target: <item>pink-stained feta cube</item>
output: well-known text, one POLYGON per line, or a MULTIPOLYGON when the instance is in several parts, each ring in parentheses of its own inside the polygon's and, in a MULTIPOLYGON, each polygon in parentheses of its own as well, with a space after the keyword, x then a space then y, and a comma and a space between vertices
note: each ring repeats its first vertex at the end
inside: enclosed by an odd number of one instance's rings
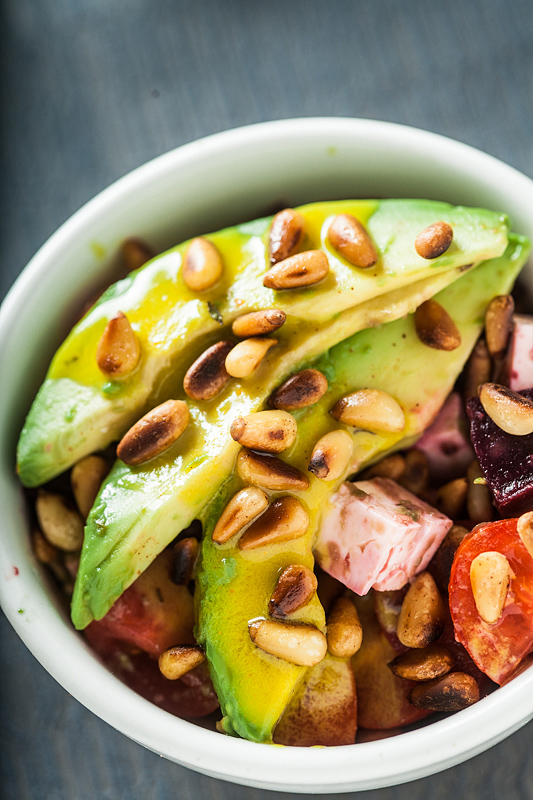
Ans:
POLYGON ((321 568, 359 595, 364 595, 372 588, 381 591, 400 589, 416 574, 426 567, 453 523, 450 519, 390 479, 377 477, 373 480, 343 483, 330 502, 330 507, 322 523, 315 549, 315 556, 321 568))
POLYGON ((502 381, 514 391, 519 391, 533 387, 533 317, 524 315, 514 315, 513 319, 514 323, 508 351, 502 372, 502 381))
POLYGON ((435 420, 415 445, 416 449, 421 450, 426 456, 429 468, 430 478, 440 483, 444 483, 464 475, 469 464, 474 460, 475 456, 469 435, 469 426, 462 400, 458 392, 453 392, 447 399, 435 420))

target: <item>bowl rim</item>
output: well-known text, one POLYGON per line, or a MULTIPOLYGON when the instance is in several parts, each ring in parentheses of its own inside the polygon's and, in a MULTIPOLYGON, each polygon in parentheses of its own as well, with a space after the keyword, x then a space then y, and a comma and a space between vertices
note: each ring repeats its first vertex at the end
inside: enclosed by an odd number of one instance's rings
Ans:
MULTIPOLYGON (((81 639, 65 623, 67 617, 52 605, 35 563, 15 576, 13 564, 33 561, 28 543, 0 540, 0 599, 12 626, 38 660, 67 691, 98 716, 140 744, 175 761, 211 776, 252 786, 301 792, 338 792, 381 787, 414 779, 444 769, 485 750, 533 718, 533 670, 529 670, 470 708, 416 730, 378 741, 328 748, 295 748, 271 747, 217 734, 166 713, 127 688, 100 663, 81 639), (64 647, 71 648, 84 668, 73 671, 64 655, 64 647), (56 646, 52 648, 36 634, 44 624, 56 646), (23 603, 28 613, 18 613, 23 603)), ((460 163, 471 177, 490 172, 495 187, 504 182, 524 197, 533 212, 533 181, 514 168, 468 145, 431 132, 383 121, 332 117, 311 117, 258 123, 215 134, 181 146, 159 156, 120 178, 77 211, 45 242, 15 282, 0 308, 0 342, 16 323, 17 310, 41 271, 72 243, 80 231, 111 209, 131 192, 161 180, 163 176, 196 159, 212 158, 225 150, 260 145, 277 137, 285 143, 297 142, 302 136, 368 138, 434 158, 438 152, 438 163, 460 163)), ((7 347, 0 355, 0 376, 9 353, 7 347)))

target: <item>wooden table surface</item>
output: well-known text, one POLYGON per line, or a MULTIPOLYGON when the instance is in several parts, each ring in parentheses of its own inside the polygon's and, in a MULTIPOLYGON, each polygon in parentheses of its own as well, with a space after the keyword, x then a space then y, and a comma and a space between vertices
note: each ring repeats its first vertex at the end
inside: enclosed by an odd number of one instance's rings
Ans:
MULTIPOLYGON (((2 106, 0 299, 47 236, 88 199, 123 174, 168 149, 213 132, 262 120, 320 115, 358 116, 411 124, 462 140, 494 155, 533 177, 533 5, 531 0, 448 0, 437 4, 421 0, 329 0, 270 0, 188 0, 4 0, 1 7, 0 42, 2 106)), ((0 794, 6 800, 179 800, 303 797, 239 787, 204 777, 163 760, 119 734, 79 705, 39 666, 2 617, 0 676, 1 705, 0 794)), ((367 800, 471 799, 520 800, 533 797, 533 728, 530 724, 492 750, 447 772, 399 787, 368 792, 367 800)))

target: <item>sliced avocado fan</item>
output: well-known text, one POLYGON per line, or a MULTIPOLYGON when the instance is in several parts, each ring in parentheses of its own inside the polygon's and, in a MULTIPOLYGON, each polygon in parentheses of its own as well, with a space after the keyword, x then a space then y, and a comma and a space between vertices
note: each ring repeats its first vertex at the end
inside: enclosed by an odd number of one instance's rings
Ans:
MULTIPOLYGON (((330 496, 347 477, 391 451, 410 446, 432 420, 453 386, 481 330, 487 305, 494 296, 509 292, 516 276, 526 260, 529 250, 527 240, 512 235, 505 256, 484 263, 438 294, 435 299, 450 313, 461 334, 461 345, 453 351, 430 350, 418 340, 412 316, 389 323, 375 330, 363 330, 334 347, 310 365, 322 371, 328 378, 329 390, 317 404, 294 414, 298 422, 298 441, 283 457, 291 464, 306 472, 314 443, 328 431, 342 427, 329 413, 336 401, 348 393, 361 388, 381 389, 391 394, 401 405, 406 415, 406 428, 401 434, 374 434, 349 428, 354 444, 353 458, 345 474, 336 481, 320 481, 309 473, 310 485, 306 491, 294 492, 309 512, 310 525, 306 535, 292 541, 241 551, 234 539, 221 546, 212 542, 212 533, 224 504, 244 485, 237 476, 232 476, 201 516, 204 532, 196 593, 198 619, 196 637, 206 652, 211 674, 224 716, 224 730, 258 742, 271 742, 275 725, 304 678, 307 669, 263 652, 252 643, 248 630, 249 621, 268 616, 268 602, 282 569, 292 564, 313 566, 312 548, 316 533, 330 496)), ((312 623, 324 631, 324 612, 315 594, 310 603, 291 615, 291 619, 312 623)))
MULTIPOLYGON (((157 257, 128 278, 113 285, 76 326, 56 354, 44 382, 30 410, 18 445, 17 470, 25 486, 38 486, 66 470, 83 457, 118 440, 143 413, 165 399, 178 393, 185 370, 206 346, 220 338, 220 317, 225 327, 244 312, 274 307, 285 311, 299 332, 307 331, 372 300, 445 273, 453 281, 461 267, 503 254, 507 241, 507 218, 484 209, 468 209, 425 200, 367 200, 318 203, 302 207, 306 232, 301 250, 320 249, 327 253, 331 272, 320 284, 288 293, 265 288, 261 281, 269 265, 267 241, 270 218, 227 229, 207 236, 221 252, 224 264, 223 278, 211 289, 198 295, 186 287, 180 272, 188 241, 157 257), (121 380, 109 380, 96 366, 96 347, 106 325, 120 310, 128 317, 141 345, 141 360, 135 372, 121 380), (376 265, 366 270, 353 267, 332 248, 326 233, 335 214, 352 213, 366 226, 380 254, 376 265), (450 223, 454 231, 453 243, 445 253, 430 261, 422 259, 413 247, 417 234, 438 219, 450 223)), ((385 301, 375 319, 366 324, 376 324, 386 319, 385 301)), ((347 327, 347 336, 356 329, 347 327)))
MULTIPOLYGON (((294 370, 352 334, 378 322, 403 317, 450 282, 451 272, 437 275, 390 293, 384 307, 382 298, 376 298, 347 311, 317 328, 289 318, 277 334, 278 344, 271 349, 253 376, 241 382, 231 382, 213 401, 197 403, 188 400, 191 422, 183 435, 173 447, 148 463, 136 468, 117 462, 100 491, 86 524, 83 548, 72 604, 72 618, 76 627, 81 628, 105 615, 117 598, 173 539, 199 515, 203 508, 232 474, 239 446, 229 435, 230 423, 238 416, 260 410, 273 389, 294 370)), ((460 269, 452 272, 456 279, 460 273, 460 269)))

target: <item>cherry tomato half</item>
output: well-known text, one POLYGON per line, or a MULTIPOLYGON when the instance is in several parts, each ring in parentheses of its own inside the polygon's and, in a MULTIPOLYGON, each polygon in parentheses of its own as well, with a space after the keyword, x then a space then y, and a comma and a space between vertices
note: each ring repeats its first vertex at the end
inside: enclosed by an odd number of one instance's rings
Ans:
POLYGON ((194 643, 193 631, 194 619, 193 598, 187 587, 175 585, 170 578, 170 572, 172 565, 172 553, 164 550, 141 576, 120 596, 105 617, 92 623, 89 627, 92 631, 97 628, 102 632, 113 638, 130 644, 153 655, 158 655, 173 645, 194 643))
POLYGON ((174 715, 184 718, 194 718, 206 716, 218 708, 218 700, 209 676, 207 665, 203 663, 176 681, 167 680, 161 673, 156 659, 145 652, 135 651, 131 646, 112 637, 97 623, 92 623, 84 632, 91 646, 111 672, 130 688, 154 704, 174 715))
POLYGON ((522 661, 533 649, 533 559, 518 536, 516 519, 507 519, 480 525, 467 535, 457 550, 452 567, 449 588, 450 607, 456 639, 462 643, 478 667, 496 683, 501 684, 517 669, 522 661), (472 562, 479 554, 496 550, 508 559, 511 569, 511 578, 502 615, 495 624, 489 624, 482 619, 477 610, 470 581, 470 568, 472 562))

